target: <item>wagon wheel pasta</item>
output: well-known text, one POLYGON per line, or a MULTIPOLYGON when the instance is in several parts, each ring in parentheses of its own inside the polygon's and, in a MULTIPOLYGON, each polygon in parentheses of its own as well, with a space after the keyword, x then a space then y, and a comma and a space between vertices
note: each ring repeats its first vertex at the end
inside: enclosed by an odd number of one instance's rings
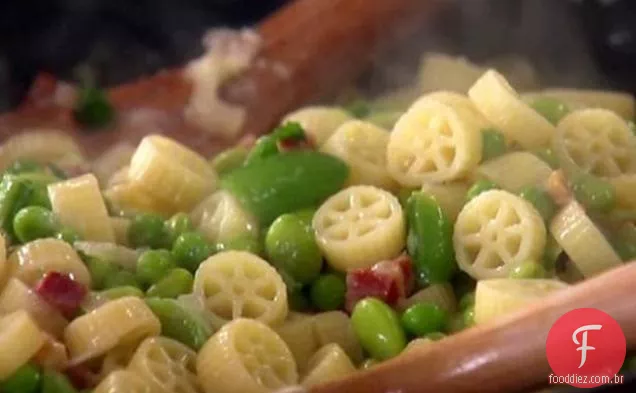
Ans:
POLYGON ((0 318, 0 348, 3 348, 0 352, 0 380, 3 380, 29 361, 30 358, 35 355, 44 344, 46 339, 44 334, 26 311, 21 310, 8 314, 0 318))
POLYGON ((189 211, 198 202, 216 188, 216 174, 203 157, 175 141, 169 139, 159 135, 151 135, 144 138, 135 152, 130 162, 129 179, 145 189, 148 194, 161 201, 171 205, 181 211, 189 211))
POLYGON ((457 261, 460 268, 474 278, 479 279, 506 277, 512 265, 529 260, 540 260, 546 244, 546 229, 540 215, 530 203, 515 195, 501 190, 490 190, 479 195, 467 203, 460 213, 455 224, 453 240, 457 261))
POLYGON ((346 185, 371 185, 393 191, 397 186, 387 171, 386 154, 389 137, 389 132, 370 123, 357 120, 347 122, 340 126, 322 146, 321 151, 339 157, 349 165, 349 177, 346 185))
POLYGON ((348 376, 357 370, 347 355, 337 344, 328 344, 316 352, 309 361, 309 371, 302 381, 302 385, 308 387, 336 380, 348 376))
POLYGON ((196 376, 196 353, 189 348, 177 341, 164 337, 153 337, 147 339, 140 344, 129 364, 128 369, 146 382, 150 387, 152 392, 161 393, 195 393, 199 391, 196 376))
POLYGON ((387 162, 389 172, 397 182, 406 187, 420 187, 427 182, 442 182, 455 180, 463 177, 481 161, 482 141, 480 131, 481 125, 469 114, 463 110, 425 98, 416 102, 397 122, 391 134, 387 150, 387 162))
POLYGON ((298 375, 293 356, 282 339, 266 325, 255 320, 243 319, 237 319, 227 324, 208 341, 199 353, 197 360, 197 374, 201 385, 205 393, 232 393, 236 392, 251 393, 266 393, 287 386, 296 384, 298 380, 298 375))
POLYGON ((491 125, 470 99, 469 97, 464 94, 448 91, 438 91, 427 94, 419 99, 421 100, 430 100, 449 106, 455 110, 462 112, 462 115, 472 117, 471 121, 475 123, 479 129, 490 127, 491 125))
POLYGON ((516 279, 491 279, 489 280, 483 280, 478 282, 475 294, 475 319, 476 323, 481 324, 522 308, 527 305, 536 302, 544 297, 549 295, 555 291, 562 290, 568 287, 568 285, 558 280, 543 279, 528 279, 524 280, 516 279))
POLYGON ((269 325, 275 325, 280 323, 286 318, 288 310, 286 286, 278 272, 264 260, 257 256, 248 252, 240 251, 224 251, 209 258, 200 265, 196 273, 194 283, 194 292, 204 298, 205 308, 210 312, 213 326, 218 328, 228 321, 239 318, 252 318, 269 325))
POLYGON ((568 255, 580 273, 587 278, 622 264, 621 260, 603 234, 588 216, 582 206, 577 201, 572 201, 559 212, 550 225, 550 231, 558 243, 568 255))
POLYGON ((237 200, 228 191, 220 190, 208 197, 195 208, 190 215, 194 224, 200 232, 204 234, 209 241, 214 242, 225 242, 230 241, 242 235, 249 234, 256 234, 258 226, 255 218, 245 211, 237 200))
POLYGON ((558 133, 555 137, 555 151, 559 154, 561 159, 570 160, 579 168, 598 176, 611 177, 636 172, 636 139, 625 121, 613 112, 602 109, 585 109, 574 112, 562 119, 557 128, 558 133))
POLYGON ((530 185, 544 186, 552 172, 552 168, 542 160, 532 153, 520 151, 506 154, 488 161, 480 165, 475 172, 475 177, 486 179, 496 184, 503 189, 515 193, 530 185))
POLYGON ((95 175, 99 180, 101 185, 106 185, 111 176, 124 167, 128 165, 135 151, 135 147, 131 144, 127 142, 123 142, 116 144, 103 153, 93 162, 92 169, 95 175))
POLYGON ((94 175, 88 174, 61 182, 51 184, 48 188, 49 197, 51 201, 52 209, 62 224, 75 230, 86 240, 114 242, 114 233, 112 228, 109 224, 108 212, 99 188, 98 182, 94 175))
POLYGON ((353 330, 349 316, 345 313, 341 311, 333 311, 316 314, 312 317, 313 325, 313 331, 318 343, 319 347, 334 343, 339 345, 347 354, 350 359, 356 364, 362 360, 362 350, 359 342, 353 330))
POLYGON ((367 267, 383 259, 388 259, 397 256, 403 248, 405 243, 405 224, 402 209, 397 198, 388 192, 372 186, 352 186, 334 195, 322 204, 314 216, 312 225, 315 231, 316 239, 328 262, 332 267, 340 271, 345 271, 357 268, 367 267))
POLYGON ((304 373, 309 363, 311 357, 319 347, 319 340, 314 333, 314 318, 310 315, 299 314, 290 312, 286 321, 274 329, 277 333, 285 342, 293 355, 300 373, 304 373))
POLYGON ((115 370, 110 374, 95 388, 94 393, 153 393, 153 392, 147 382, 131 371, 121 369, 123 370, 115 370))
POLYGON ((81 149, 70 135, 58 130, 31 129, 13 136, 5 141, 0 148, 0 169, 4 170, 15 161, 19 159, 26 159, 36 161, 42 163, 49 163, 54 162, 66 156, 71 156, 82 157, 81 149))
POLYGON ((20 247, 11 255, 10 260, 12 263, 14 276, 28 285, 33 285, 48 272, 56 272, 68 274, 74 280, 90 288, 91 279, 90 273, 75 250, 67 243, 61 240, 50 238, 45 238, 32 241, 20 247))
POLYGON ((64 340, 71 355, 71 361, 75 364, 101 356, 110 350, 119 346, 135 345, 146 337, 159 335, 161 327, 160 322, 148 307, 141 299, 134 297, 124 297, 119 299, 108 302, 89 313, 75 319, 68 325, 64 333, 64 340))
POLYGON ((553 126, 537 112, 524 103, 515 90, 511 87, 503 76, 494 70, 489 70, 470 88, 468 95, 485 117, 502 131, 509 140, 516 142, 524 148, 531 149, 547 145, 555 131, 553 126))
POLYGON ((316 106, 302 108, 289 114, 283 119, 283 123, 288 122, 298 122, 303 128, 305 132, 317 146, 322 146, 327 139, 335 132, 338 127, 353 118, 347 112, 342 109, 334 107, 316 106))

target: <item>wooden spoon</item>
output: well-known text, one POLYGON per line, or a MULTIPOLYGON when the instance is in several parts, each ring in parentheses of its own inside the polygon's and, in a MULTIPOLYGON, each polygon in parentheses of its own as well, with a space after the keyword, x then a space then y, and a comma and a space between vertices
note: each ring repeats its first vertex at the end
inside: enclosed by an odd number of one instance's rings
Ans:
MULTIPOLYGON (((225 86, 224 95, 232 102, 242 105, 247 109, 248 117, 242 133, 261 134, 269 131, 280 120, 281 116, 306 103, 336 92, 362 72, 376 54, 389 44, 415 30, 438 8, 439 0, 297 0, 263 22, 257 29, 263 44, 262 50, 244 75, 225 86)), ((181 114, 190 97, 191 85, 184 79, 182 70, 169 70, 148 78, 110 90, 110 97, 120 113, 139 107, 157 109, 175 115, 180 124, 167 134, 207 154, 228 143, 211 133, 196 129, 184 123, 181 114)), ((25 127, 45 126, 65 129, 77 136, 89 152, 99 152, 117 140, 126 139, 135 144, 144 133, 119 130, 89 133, 79 132, 71 117, 70 109, 31 100, 22 105, 17 112, 0 118, 0 138, 25 127)), ((55 85, 48 80, 38 86, 36 96, 51 95, 55 85)))
POLYGON ((619 322, 626 337, 628 348, 636 349, 636 299, 633 295, 636 281, 636 263, 630 263, 548 297, 543 301, 495 323, 476 327, 437 342, 433 345, 415 348, 410 352, 346 379, 312 388, 310 393, 413 393, 417 392, 454 393, 487 393, 516 392, 548 383, 548 377, 551 372, 546 356, 545 345, 549 330, 556 320, 568 311, 579 308, 597 308, 609 314, 619 322))

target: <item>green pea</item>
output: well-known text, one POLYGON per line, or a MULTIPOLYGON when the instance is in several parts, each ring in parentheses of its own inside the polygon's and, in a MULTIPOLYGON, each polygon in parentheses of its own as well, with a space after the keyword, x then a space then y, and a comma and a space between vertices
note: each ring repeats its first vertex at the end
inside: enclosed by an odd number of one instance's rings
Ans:
POLYGON ((171 252, 178 265, 191 271, 191 272, 195 272, 199 265, 203 261, 211 255, 212 250, 203 236, 197 232, 187 232, 178 236, 173 245, 171 252))
POLYGON ((521 190, 519 195, 524 199, 531 203, 539 213, 545 221, 549 221, 556 213, 557 207, 550 195, 544 190, 535 186, 527 186, 521 190))
POLYGON ((60 226, 54 214, 48 209, 38 206, 31 206, 24 208, 17 212, 13 220, 13 227, 15 235, 20 242, 25 243, 37 239, 55 236, 60 226))
POLYGON ((91 277, 91 281, 93 289, 100 290, 106 287, 107 278, 116 275, 120 268, 116 265, 97 257, 86 255, 83 259, 89 271, 91 277))
POLYGON ((318 276, 322 268, 323 261, 321 252, 317 245, 311 224, 307 222, 294 213, 282 215, 275 220, 268 229, 265 240, 265 248, 269 261, 280 270, 287 272, 293 279, 302 284, 312 283, 318 276))
POLYGON ((300 312, 304 312, 310 310, 310 303, 306 295, 302 290, 298 289, 299 290, 288 291, 288 301, 290 309, 294 311, 300 312))
POLYGON ((87 85, 80 88, 73 112, 75 120, 89 129, 100 128, 108 125, 115 118, 115 109, 109 100, 105 91, 96 87, 87 85))
POLYGON ((399 191, 398 195, 398 199, 403 208, 407 207, 408 200, 415 191, 419 191, 419 189, 413 188, 404 188, 399 191))
POLYGON ((534 152, 535 155, 549 165, 553 169, 558 169, 560 166, 559 160, 557 156, 552 148, 543 148, 534 152))
POLYGON ((242 251, 246 251, 257 255, 261 255, 263 251, 262 243, 260 237, 255 235, 251 233, 247 233, 223 242, 217 242, 214 247, 215 251, 218 252, 231 250, 242 251))
POLYGON ((405 331, 416 337, 421 337, 430 333, 442 330, 445 328, 448 318, 447 313, 437 305, 432 303, 418 303, 413 305, 404 311, 401 318, 402 325, 405 331))
POLYGON ((311 285, 310 293, 312 304, 318 309, 322 311, 328 311, 340 309, 343 306, 345 298, 346 286, 345 280, 341 276, 333 274, 326 274, 317 278, 311 285))
POLYGON ((533 261, 527 261, 517 265, 511 270, 509 274, 509 278, 522 279, 531 279, 546 278, 547 273, 542 265, 533 261))
POLYGON ((481 131, 482 139, 482 161, 486 161, 492 159, 501 155, 506 152, 507 148, 505 137, 499 130, 493 128, 489 128, 481 131))
POLYGON ((465 309, 462 314, 463 322, 463 326, 466 328, 474 326, 475 322, 475 314, 474 305, 465 309))
POLYGON ((372 358, 370 358, 363 361, 363 362, 360 366, 360 368, 366 370, 371 368, 379 364, 380 363, 379 361, 372 358))
POLYGON ((100 292, 101 295, 110 300, 114 300, 119 298, 131 296, 140 298, 144 298, 145 294, 142 290, 135 286, 120 286, 118 287, 114 287, 100 292))
POLYGON ((158 248, 169 247, 169 236, 165 228, 163 218, 160 216, 155 214, 143 213, 135 216, 131 221, 127 234, 129 243, 136 248, 145 247, 158 248))
POLYGON ((175 268, 164 277, 149 288, 146 293, 149 297, 171 298, 175 298, 180 295, 192 292, 192 290, 194 279, 192 274, 187 270, 180 268, 175 268))
POLYGON ((543 97, 544 98, 539 98, 533 101, 530 106, 547 120, 554 125, 557 125, 563 117, 567 115, 570 111, 569 107, 561 101, 553 98, 543 97))
POLYGON ((458 306, 460 310, 464 310, 471 306, 475 305, 475 293, 474 291, 472 292, 468 292, 462 296, 458 305, 458 306))
POLYGON ((132 272, 121 270, 105 277, 103 287, 107 289, 124 286, 131 286, 141 288, 141 286, 136 277, 132 272))
POLYGON ((173 269, 177 267, 177 265, 170 251, 161 249, 163 250, 148 250, 141 254, 137 260, 136 273, 140 281, 148 285, 154 284, 164 277, 173 269))
POLYGON ((398 317, 390 307, 380 300, 375 298, 365 298, 357 303, 352 313, 351 318, 353 329, 361 345, 374 359, 380 360, 384 360, 398 356, 406 346, 407 342, 398 317))
POLYGON ((248 155, 249 151, 245 147, 241 146, 236 146, 231 148, 230 148, 223 151, 217 155, 211 160, 211 164, 219 176, 221 176, 243 165, 248 155))
POLYGON ((616 192, 613 185, 595 176, 588 174, 581 174, 575 176, 570 185, 576 199, 583 204, 587 208, 601 212, 606 212, 610 210, 615 206, 616 200, 616 192))
POLYGON ((202 347, 213 332, 208 323, 198 314, 189 310, 178 302, 172 299, 148 298, 145 302, 153 312, 159 319, 161 323, 161 333, 162 335, 176 340, 184 344, 197 351, 202 347))
POLYGON ((498 189, 498 187, 494 182, 485 179, 481 179, 477 181, 468 189, 466 198, 468 202, 480 194, 486 191, 494 189, 498 189))
POLYGON ((41 393, 77 393, 77 390, 73 386, 69 380, 65 375, 53 370, 44 370, 42 377, 42 384, 41 393))
POLYGON ((41 377, 40 370, 35 366, 30 364, 26 364, 22 366, 0 384, 0 391, 4 393, 38 393, 40 389, 41 377))
POLYGON ((428 339, 432 341, 438 341, 442 339, 447 337, 447 335, 441 332, 437 331, 438 332, 432 332, 427 334, 423 336, 423 338, 428 339))
POLYGON ((81 238, 77 232, 73 229, 68 227, 63 227, 55 236, 56 239, 64 241, 71 245, 74 245, 74 243, 81 240, 81 238))
POLYGON ((170 245, 171 247, 175 239, 183 233, 193 231, 194 229, 193 225, 188 215, 181 212, 176 214, 166 221, 164 225, 170 239, 170 245))

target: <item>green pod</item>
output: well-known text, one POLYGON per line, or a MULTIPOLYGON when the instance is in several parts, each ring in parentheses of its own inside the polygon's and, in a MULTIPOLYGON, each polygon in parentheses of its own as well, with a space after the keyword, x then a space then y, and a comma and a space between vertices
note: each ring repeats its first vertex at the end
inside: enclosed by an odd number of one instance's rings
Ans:
POLYGON ((293 151, 260 160, 259 165, 247 166, 235 170, 221 179, 221 187, 229 192, 239 200, 243 207, 255 216, 262 226, 267 226, 277 217, 284 214, 318 205, 328 197, 336 192, 344 185, 349 173, 347 165, 338 158, 322 153, 311 151, 293 151))
POLYGON ((399 355, 406 346, 407 342, 405 334, 401 327, 399 318, 396 314, 390 307, 380 300, 375 298, 365 298, 357 303, 351 315, 351 322, 355 333, 362 347, 376 360, 385 360, 399 355))
POLYGON ((302 284, 308 284, 315 280, 320 274, 323 262, 320 250, 315 240, 314 232, 310 222, 302 217, 292 213, 282 215, 275 220, 268 229, 265 241, 265 247, 268 259, 278 270, 283 270, 296 281, 302 284))
POLYGON ((423 192, 415 192, 409 199, 407 205, 408 232, 407 243, 407 251, 413 260, 414 267, 419 283, 424 286, 433 283, 448 282, 456 271, 452 238, 452 223, 438 203, 433 197, 423 192))
POLYGON ((181 268, 175 268, 165 276, 153 285, 147 290, 147 295, 151 297, 176 298, 177 296, 191 292, 194 280, 192 275, 188 270, 181 268))
POLYGON ((41 393, 77 393, 77 390, 73 386, 69 380, 65 375, 53 370, 45 370, 42 375, 42 382, 41 393))
POLYGON ((149 298, 145 302, 161 322, 161 334, 178 341, 197 351, 204 345, 213 332, 209 324, 200 316, 181 305, 178 301, 171 299, 149 298))
POLYGON ((244 165, 248 166, 265 158, 276 155, 280 153, 279 143, 284 140, 301 140, 306 138, 304 130, 300 124, 296 122, 288 122, 273 130, 270 134, 260 137, 256 142, 244 161, 244 165))
POLYGON ((29 364, 24 364, 10 376, 0 383, 0 391, 4 393, 37 393, 40 391, 41 377, 41 372, 36 366, 29 364))
POLYGON ((222 176, 243 165, 248 155, 248 150, 242 146, 237 146, 230 148, 223 151, 214 157, 211 161, 212 166, 219 176, 222 176))

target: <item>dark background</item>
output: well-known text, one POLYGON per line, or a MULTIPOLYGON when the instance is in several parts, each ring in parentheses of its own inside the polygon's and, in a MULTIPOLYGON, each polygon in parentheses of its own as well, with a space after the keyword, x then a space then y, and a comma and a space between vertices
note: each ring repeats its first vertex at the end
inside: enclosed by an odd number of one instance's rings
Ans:
MULTIPOLYGON (((8 110, 20 102, 38 71, 50 71, 62 79, 72 80, 77 65, 89 64, 102 85, 117 85, 166 67, 180 65, 201 53, 200 37, 207 28, 222 26, 238 27, 253 25, 288 1, 285 0, 0 0, 0 111, 8 110)), ((428 28, 408 44, 411 53, 417 58, 423 50, 432 49, 467 55, 480 62, 501 53, 519 53, 533 60, 546 84, 588 87, 606 87, 636 92, 636 0, 454 0, 451 9, 436 25, 428 28)), ((394 61, 383 73, 398 81, 405 77, 399 63, 394 61)), ((636 391, 633 383, 610 390, 636 391)), ((372 1, 400 1, 396 0, 367 0, 372 1)))

